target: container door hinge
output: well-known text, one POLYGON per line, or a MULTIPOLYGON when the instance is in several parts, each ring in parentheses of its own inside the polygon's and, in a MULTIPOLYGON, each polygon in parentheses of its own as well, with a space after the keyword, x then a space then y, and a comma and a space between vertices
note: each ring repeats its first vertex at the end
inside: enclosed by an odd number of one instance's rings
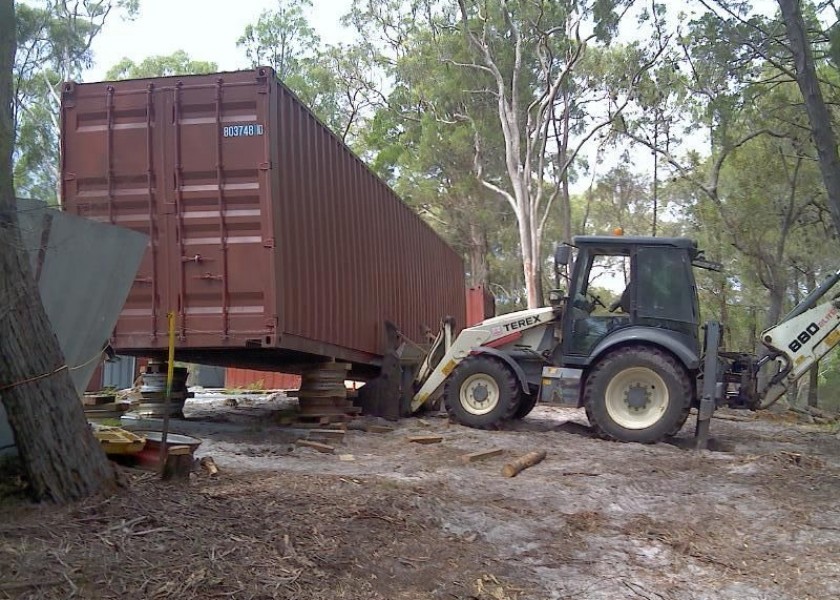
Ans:
POLYGON ((264 163, 260 163, 258 169, 264 171, 269 170, 272 168, 270 162, 262 162, 264 163))
POLYGON ((266 248, 275 248, 275 239, 273 238, 268 238, 263 241, 263 246, 266 248))

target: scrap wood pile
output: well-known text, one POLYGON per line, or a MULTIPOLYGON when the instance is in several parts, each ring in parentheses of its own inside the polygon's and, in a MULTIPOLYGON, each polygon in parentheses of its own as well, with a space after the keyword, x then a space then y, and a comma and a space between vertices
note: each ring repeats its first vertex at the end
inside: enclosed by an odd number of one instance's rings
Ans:
POLYGON ((164 485, 152 474, 135 475, 130 489, 112 498, 92 500, 67 508, 0 505, 0 598, 118 598, 122 600, 169 598, 184 600, 218 597, 254 598, 359 599, 394 598, 403 590, 414 591, 414 597, 431 597, 430 585, 471 585, 485 570, 479 554, 445 572, 455 557, 469 554, 433 524, 435 517, 413 495, 344 477, 314 477, 295 474, 262 474, 256 478, 252 473, 240 477, 204 478, 189 486, 164 485))

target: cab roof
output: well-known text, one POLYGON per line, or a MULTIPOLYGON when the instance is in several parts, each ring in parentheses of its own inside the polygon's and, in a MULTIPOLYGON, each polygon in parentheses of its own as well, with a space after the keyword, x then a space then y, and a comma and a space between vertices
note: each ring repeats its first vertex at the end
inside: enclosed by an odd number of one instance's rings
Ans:
POLYGON ((697 242, 693 239, 681 237, 624 236, 620 234, 615 236, 574 236, 573 245, 577 247, 585 246, 590 248, 595 247, 606 250, 621 251, 635 246, 658 247, 670 247, 687 250, 693 257, 698 254, 697 242))

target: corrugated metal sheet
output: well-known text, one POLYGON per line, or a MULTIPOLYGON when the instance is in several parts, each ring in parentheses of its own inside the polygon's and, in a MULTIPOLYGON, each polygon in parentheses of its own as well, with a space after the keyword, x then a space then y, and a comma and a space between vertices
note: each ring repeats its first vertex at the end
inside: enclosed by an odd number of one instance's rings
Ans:
MULTIPOLYGON (((28 252, 33 275, 37 282, 41 299, 68 365, 77 393, 82 394, 99 362, 98 357, 119 315, 147 244, 147 237, 122 228, 108 226, 49 208, 41 202, 18 200, 18 215, 22 241, 28 252)), ((7 429, 0 424, 0 447, 9 443, 7 429)), ((0 420, 5 422, 5 413, 1 413, 0 420)))
POLYGON ((263 389, 277 389, 282 390, 295 389, 299 389, 301 380, 298 375, 283 373, 234 368, 225 368, 225 388, 232 389, 246 389, 250 388, 263 389))
POLYGON ((435 330, 442 316, 451 315, 463 324, 465 311, 463 264, 460 258, 278 81, 270 68, 236 73, 65 86, 62 109, 64 203, 68 210, 93 219, 119 224, 148 234, 155 240, 147 252, 115 332, 114 348, 136 354, 160 352, 165 348, 165 314, 170 310, 177 312, 179 360, 236 366, 284 366, 324 356, 365 364, 378 362, 385 318, 393 321, 408 337, 422 341, 424 326, 435 330))
POLYGON ((114 388, 119 390, 132 387, 137 376, 137 362, 136 357, 116 355, 113 360, 104 362, 102 384, 102 388, 114 388))
POLYGON ((29 251, 33 274, 38 284, 43 304, 68 364, 77 367, 70 372, 78 393, 84 391, 98 363, 96 353, 103 347, 120 312, 147 243, 146 237, 125 229, 107 226, 52 209, 40 202, 20 200, 18 217, 23 244, 29 251))

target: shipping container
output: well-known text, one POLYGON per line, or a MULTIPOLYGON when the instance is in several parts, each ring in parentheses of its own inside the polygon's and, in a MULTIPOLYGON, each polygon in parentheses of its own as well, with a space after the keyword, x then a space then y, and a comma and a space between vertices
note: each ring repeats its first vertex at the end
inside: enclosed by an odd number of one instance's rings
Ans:
POLYGON ((462 325, 465 319, 465 289, 462 259, 283 85, 269 67, 251 71, 113 82, 64 85, 62 100, 62 199, 66 210, 85 217, 134 229, 150 236, 151 241, 113 335, 112 346, 122 354, 160 356, 167 345, 167 312, 176 314, 178 360, 237 367, 298 369, 298 365, 327 356, 361 367, 378 364, 382 350, 383 322, 389 320, 411 339, 422 342, 425 328, 436 330, 441 318, 450 314, 462 325))
POLYGON ((301 380, 299 375, 277 372, 261 371, 228 367, 225 370, 225 388, 232 389, 277 390, 295 390, 300 388, 301 380))
POLYGON ((463 327, 471 327, 487 319, 495 317, 495 297, 482 285, 467 288, 466 295, 466 320, 463 327))

